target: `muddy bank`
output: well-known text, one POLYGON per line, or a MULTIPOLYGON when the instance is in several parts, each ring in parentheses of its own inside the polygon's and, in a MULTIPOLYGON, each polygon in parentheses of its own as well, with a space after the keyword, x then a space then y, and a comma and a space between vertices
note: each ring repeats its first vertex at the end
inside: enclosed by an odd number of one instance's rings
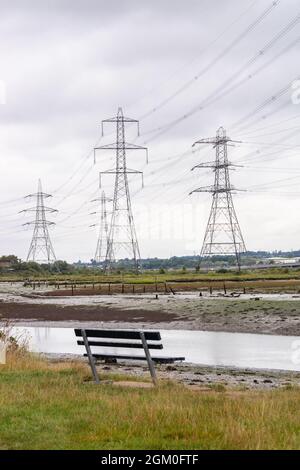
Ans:
MULTIPOLYGON (((300 372, 292 372, 272 370, 243 369, 221 366, 223 367, 202 366, 190 364, 181 364, 177 365, 156 365, 157 377, 164 380, 173 380, 184 384, 193 388, 206 390, 209 389, 222 391, 227 388, 234 388, 240 391, 250 389, 257 390, 296 386, 300 386, 300 372)), ((100 377, 104 373, 108 373, 126 375, 129 380, 130 376, 137 377, 142 377, 149 379, 149 370, 145 364, 135 364, 123 361, 122 364, 98 364, 97 366, 100 377)), ((87 363, 86 359, 80 356, 69 354, 42 354, 49 362, 71 362, 78 361, 87 363)), ((90 370, 87 366, 87 377, 90 376, 92 381, 90 370)))
POLYGON ((162 295, 158 298, 138 296, 112 296, 104 298, 93 297, 85 300, 79 297, 50 299, 25 299, 20 297, 13 301, 9 299, 0 301, 0 318, 12 320, 23 325, 48 326, 75 326, 79 323, 83 326, 97 327, 142 328, 180 329, 269 334, 300 336, 300 299, 287 300, 241 299, 191 297, 162 295))
POLYGON ((32 321, 53 322, 68 322, 72 321, 89 322, 116 322, 120 323, 124 322, 128 323, 147 322, 153 323, 170 322, 177 320, 178 315, 170 313, 156 311, 150 312, 146 310, 129 310, 98 305, 92 305, 88 306, 80 305, 73 306, 67 305, 63 306, 54 304, 10 302, 0 302, 0 320, 9 320, 26 322, 26 320, 32 321))
MULTIPOLYGON (((226 293, 235 292, 236 294, 243 293, 278 293, 287 292, 300 293, 300 279, 241 279, 229 280, 225 278, 220 280, 174 279, 168 279, 164 282, 160 281, 156 282, 140 282, 128 283, 124 282, 88 283, 78 283, 74 282, 73 284, 59 283, 52 285, 48 285, 47 290, 44 294, 46 296, 58 297, 65 296, 91 296, 95 295, 143 293, 170 293, 193 292, 212 293, 218 291, 226 293)), ((27 286, 36 292, 40 286, 38 282, 33 286, 27 286)))

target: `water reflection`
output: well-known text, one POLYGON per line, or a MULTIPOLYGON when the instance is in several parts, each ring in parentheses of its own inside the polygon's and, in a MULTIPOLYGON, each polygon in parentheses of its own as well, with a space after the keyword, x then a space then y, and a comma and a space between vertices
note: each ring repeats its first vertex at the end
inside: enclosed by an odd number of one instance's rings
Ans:
MULTIPOLYGON (((160 330, 164 347, 163 351, 158 354, 184 356, 188 362, 211 365, 225 365, 241 367, 260 368, 279 369, 300 371, 300 361, 295 361, 295 343, 300 345, 299 337, 234 333, 211 332, 180 330, 160 330)), ((79 354, 83 353, 83 348, 77 345, 73 329, 69 328, 35 327, 18 327, 14 330, 19 333, 24 332, 30 337, 30 348, 35 351, 53 353, 72 353, 79 354)))

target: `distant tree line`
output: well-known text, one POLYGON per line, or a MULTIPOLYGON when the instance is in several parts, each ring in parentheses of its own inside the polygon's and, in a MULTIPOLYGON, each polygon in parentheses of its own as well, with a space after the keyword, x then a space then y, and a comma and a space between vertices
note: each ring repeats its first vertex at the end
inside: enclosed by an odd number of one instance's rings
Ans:
MULTIPOLYGON (((8 255, 6 256, 0 256, 0 273, 14 272, 25 274, 53 274, 57 273, 66 274, 83 273, 94 272, 103 269, 104 263, 96 263, 93 259, 88 263, 79 261, 71 264, 62 260, 58 260, 51 264, 43 263, 39 263, 31 261, 25 262, 14 255, 8 255)), ((164 272, 168 270, 181 270, 184 272, 187 270, 193 270, 198 271, 199 267, 200 257, 195 256, 175 256, 165 259, 156 257, 141 259, 141 265, 143 270, 155 270, 160 272, 164 272)), ((266 258, 274 257, 295 258, 300 257, 300 250, 291 251, 287 252, 279 250, 280 251, 249 251, 242 255, 242 265, 249 266, 254 264, 263 263, 266 258)), ((234 266, 236 262, 235 257, 230 255, 219 255, 205 258, 201 262, 201 266, 208 264, 219 269, 234 266)), ((133 260, 126 258, 114 263, 113 268, 116 272, 129 271, 134 270, 134 265, 133 260)))
POLYGON ((0 273, 7 273, 12 272, 26 274, 39 274, 62 273, 69 274, 73 273, 77 269, 71 264, 69 264, 65 261, 58 260, 51 264, 44 263, 40 264, 36 262, 31 261, 25 262, 20 259, 14 255, 10 255, 6 256, 0 256, 0 273))

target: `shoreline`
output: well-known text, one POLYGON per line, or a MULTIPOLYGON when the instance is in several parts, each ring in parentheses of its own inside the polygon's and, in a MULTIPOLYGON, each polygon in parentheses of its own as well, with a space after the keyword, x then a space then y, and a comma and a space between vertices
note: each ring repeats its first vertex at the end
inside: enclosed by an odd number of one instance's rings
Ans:
MULTIPOLYGON (((288 388, 300 385, 300 372, 275 369, 242 368, 231 366, 211 366, 203 364, 181 363, 180 364, 164 365, 156 365, 155 368, 159 379, 175 381, 195 390, 201 391, 214 390, 219 391, 234 390, 238 393, 247 390, 270 390, 278 388, 288 388)), ((136 363, 128 361, 123 361, 116 364, 106 363, 97 364, 99 375, 108 373, 123 375, 129 379, 131 376, 141 378, 149 379, 149 371, 146 364, 136 363)), ((51 363, 58 363, 67 362, 74 363, 78 362, 87 364, 87 359, 80 355, 72 354, 46 353, 40 353, 42 357, 51 363)))
POLYGON ((253 298, 230 298, 162 295, 157 299, 153 296, 122 296, 98 297, 46 298, 31 298, 15 295, 4 295, 0 299, 0 323, 10 322, 22 326, 42 326, 69 327, 81 325, 97 328, 105 326, 109 328, 138 328, 173 329, 239 333, 248 333, 291 336, 300 336, 300 300, 281 298, 277 300, 257 297, 253 298))
MULTIPOLYGON (((146 322, 106 321, 93 321, 69 320, 53 321, 30 319, 12 319, 8 321, 12 326, 19 327, 24 327, 59 328, 85 328, 118 329, 132 329, 163 330, 201 331, 208 332, 238 334, 240 333, 254 335, 260 334, 270 336, 285 336, 298 337, 299 333, 295 332, 287 333, 285 329, 283 334, 277 331, 272 331, 250 330, 246 327, 234 328, 229 327, 226 329, 221 326, 223 325, 210 327, 209 325, 201 327, 196 323, 192 321, 187 321, 161 322, 157 323, 150 321, 146 322)), ((0 318, 0 328, 6 324, 6 321, 0 318)))
MULTIPOLYGON (((258 293, 254 296, 226 297, 216 294, 212 296, 206 295, 200 297, 198 292, 174 295, 170 294, 150 295, 124 295, 55 297, 29 294, 22 289, 10 289, 0 293, 0 328, 7 320, 10 326, 22 327, 97 328, 108 328, 172 330, 185 330, 291 336, 300 336, 300 299, 298 294, 287 294, 267 296, 258 293)), ((163 366, 158 366, 158 376, 165 380, 173 380, 198 390, 232 388, 237 391, 246 389, 257 390, 300 385, 300 372, 265 369, 241 369, 230 366, 211 366, 185 363, 163 366)), ((99 366, 99 371, 147 377, 149 373, 146 365, 126 364, 103 364, 99 366)), ((85 358, 71 354, 40 354, 51 362, 69 362, 86 361, 85 358)))

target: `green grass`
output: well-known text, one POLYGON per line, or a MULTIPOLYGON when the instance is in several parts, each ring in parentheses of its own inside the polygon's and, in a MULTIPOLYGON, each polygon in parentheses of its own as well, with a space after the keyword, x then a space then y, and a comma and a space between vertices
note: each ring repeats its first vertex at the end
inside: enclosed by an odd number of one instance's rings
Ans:
POLYGON ((219 282, 230 281, 234 282, 249 281, 296 280, 300 280, 300 270, 291 269, 289 270, 274 267, 266 269, 256 269, 246 270, 239 273, 237 272, 217 273, 219 272, 197 273, 191 270, 183 274, 182 270, 167 271, 163 275, 156 271, 144 271, 137 275, 126 271, 122 274, 106 274, 99 272, 92 271, 85 273, 43 275, 38 273, 30 275, 24 275, 16 273, 4 273, 0 274, 0 282, 8 282, 25 281, 30 277, 31 280, 40 281, 49 281, 51 285, 57 282, 82 283, 105 283, 109 282, 114 283, 122 283, 151 284, 157 282, 206 282, 219 282))
POLYGON ((176 280, 231 280, 280 279, 300 279, 300 269, 291 269, 276 267, 277 266, 263 269, 257 269, 253 268, 244 270, 240 272, 234 271, 230 271, 223 273, 214 271, 204 272, 196 272, 193 270, 184 272, 180 269, 174 270, 168 270, 164 273, 160 273, 156 271, 147 270, 137 274, 130 272, 116 273, 106 274, 100 271, 94 270, 88 270, 84 273, 63 274, 55 273, 50 274, 34 273, 20 273, 16 272, 6 273, 0 273, 0 281, 10 282, 27 280, 28 278, 38 280, 62 281, 93 282, 93 281, 114 282, 123 282, 134 281, 143 283, 148 282, 160 282, 176 280))
POLYGON ((50 365, 44 362, 23 358, 18 358, 4 366, 0 366, 0 449, 273 449, 300 449, 300 390, 296 388, 264 392, 242 391, 237 392, 218 387, 211 391, 195 391, 167 381, 154 389, 116 387, 107 384, 98 386, 84 381, 91 375, 86 366, 78 364, 64 364, 50 365))

